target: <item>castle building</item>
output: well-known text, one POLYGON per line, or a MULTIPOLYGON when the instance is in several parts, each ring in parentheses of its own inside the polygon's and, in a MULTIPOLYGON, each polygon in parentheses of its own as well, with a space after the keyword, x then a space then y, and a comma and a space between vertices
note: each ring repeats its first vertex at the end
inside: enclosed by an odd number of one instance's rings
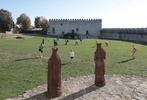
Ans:
MULTIPOLYGON (((102 29, 102 20, 100 19, 49 19, 49 27, 47 31, 47 35, 52 36, 54 36, 63 37, 68 34, 73 35, 75 35, 74 39, 75 38, 79 38, 77 37, 84 38, 99 38, 100 34, 100 30, 102 29)), ((71 38, 70 36, 67 38, 71 38)))

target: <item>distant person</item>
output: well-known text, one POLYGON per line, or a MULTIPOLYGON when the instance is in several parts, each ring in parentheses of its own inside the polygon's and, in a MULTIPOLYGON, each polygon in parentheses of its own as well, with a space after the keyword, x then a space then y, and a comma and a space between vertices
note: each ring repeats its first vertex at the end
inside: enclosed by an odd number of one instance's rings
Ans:
POLYGON ((57 41, 59 41, 59 36, 57 36, 57 41))
POLYGON ((44 47, 42 43, 41 43, 39 47, 39 56, 42 57, 43 53, 43 49, 44 47))
POLYGON ((82 44, 82 38, 80 38, 80 44, 82 44))
POLYGON ((70 63, 72 63, 74 59, 74 54, 75 54, 73 50, 71 49, 69 53, 70 53, 70 63))
POLYGON ((53 40, 54 46, 55 46, 59 45, 57 44, 57 40, 54 38, 53 40))
POLYGON ((42 44, 45 45, 44 38, 42 38, 42 44))
POLYGON ((132 49, 132 58, 135 59, 135 54, 137 50, 133 44, 132 49))
POLYGON ((75 44, 78 45, 78 40, 77 38, 75 44))
POLYGON ((69 41, 68 39, 65 39, 65 45, 67 45, 69 41))
POLYGON ((105 42, 106 46, 108 46, 108 42, 107 41, 105 42))

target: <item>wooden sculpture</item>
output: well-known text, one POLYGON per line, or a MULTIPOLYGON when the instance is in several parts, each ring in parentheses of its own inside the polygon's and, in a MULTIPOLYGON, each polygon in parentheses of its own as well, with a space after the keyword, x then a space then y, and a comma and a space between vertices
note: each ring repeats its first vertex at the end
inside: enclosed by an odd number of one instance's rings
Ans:
POLYGON ((95 52, 94 58, 95 64, 95 84, 96 86, 101 87, 105 85, 105 76, 104 78, 105 72, 105 65, 104 60, 106 57, 106 53, 102 47, 101 48, 101 43, 96 43, 97 47, 96 51, 95 52))
POLYGON ((51 98, 58 97, 62 95, 62 87, 61 72, 61 61, 59 56, 57 52, 58 50, 58 48, 52 48, 52 54, 48 62, 48 93, 51 98))

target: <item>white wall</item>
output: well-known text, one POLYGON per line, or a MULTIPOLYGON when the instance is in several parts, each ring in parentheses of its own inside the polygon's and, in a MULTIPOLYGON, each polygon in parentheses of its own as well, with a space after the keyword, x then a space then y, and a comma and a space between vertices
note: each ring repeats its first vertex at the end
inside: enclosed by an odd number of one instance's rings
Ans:
POLYGON ((63 31, 65 33, 63 34, 72 33, 72 31, 73 29, 75 34, 76 33, 80 35, 85 36, 86 34, 86 32, 87 30, 90 35, 89 37, 94 38, 98 38, 100 34, 100 30, 102 29, 102 20, 100 19, 50 19, 49 21, 50 27, 48 29, 47 33, 48 35, 57 36, 61 36, 63 31), (53 33, 53 28, 55 29, 55 33, 53 33))

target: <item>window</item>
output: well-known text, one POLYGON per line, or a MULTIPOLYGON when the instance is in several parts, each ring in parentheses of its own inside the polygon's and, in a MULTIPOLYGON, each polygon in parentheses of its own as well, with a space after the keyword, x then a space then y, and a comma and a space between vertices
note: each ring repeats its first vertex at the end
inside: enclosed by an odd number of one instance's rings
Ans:
POLYGON ((86 34, 87 36, 89 33, 87 29, 86 34))
POLYGON ((62 35, 64 35, 64 31, 62 31, 62 35))
POLYGON ((53 33, 55 33, 55 28, 52 28, 53 33))
POLYGON ((74 34, 74 30, 72 30, 72 34, 74 34))

